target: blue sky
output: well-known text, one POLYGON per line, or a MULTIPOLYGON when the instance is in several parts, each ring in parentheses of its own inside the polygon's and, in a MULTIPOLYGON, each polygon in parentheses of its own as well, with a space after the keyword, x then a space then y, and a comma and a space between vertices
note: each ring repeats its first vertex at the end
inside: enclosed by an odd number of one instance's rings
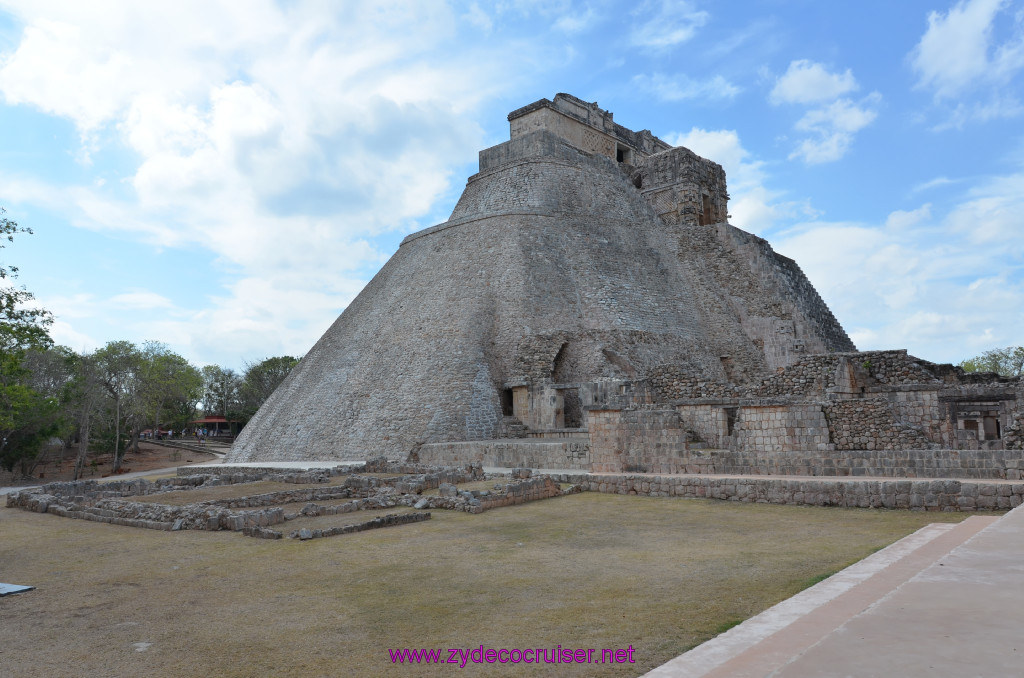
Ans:
POLYGON ((508 138, 507 112, 561 91, 598 103, 629 129, 645 129, 725 165, 733 224, 760 235, 800 264, 860 349, 905 348, 924 359, 955 362, 990 348, 1024 343, 1024 0, 806 2, 505 0, 501 2, 181 0, 167 3, 0 0, 0 203, 12 218, 36 231, 3 251, 4 261, 21 266, 21 280, 55 316, 54 338, 80 351, 117 339, 164 341, 191 360, 240 368, 246 361, 306 352, 410 232, 445 221, 475 165, 478 151, 508 138))

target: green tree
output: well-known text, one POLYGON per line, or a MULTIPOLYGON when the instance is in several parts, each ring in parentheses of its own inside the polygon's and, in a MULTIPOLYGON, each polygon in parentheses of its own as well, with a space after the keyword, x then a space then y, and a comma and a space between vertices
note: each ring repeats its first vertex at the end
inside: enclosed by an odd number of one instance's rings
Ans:
POLYGON ((1021 376, 1024 372, 1024 346, 1010 347, 989 350, 975 357, 962 362, 958 365, 967 372, 993 372, 1008 377, 1021 376))
POLYGON ((76 376, 75 365, 79 357, 69 348, 62 346, 54 346, 47 349, 33 349, 26 353, 23 364, 29 372, 28 381, 29 387, 57 405, 57 409, 50 412, 51 420, 46 423, 47 429, 52 431, 52 435, 61 441, 63 450, 68 448, 76 432, 75 418, 73 412, 73 402, 75 395, 74 381, 76 376))
MULTIPOLYGON (((48 396, 32 388, 32 372, 24 362, 29 351, 47 349, 53 344, 47 332, 53 318, 46 310, 27 306, 35 298, 26 290, 5 283, 17 276, 17 267, 0 261, 0 361, 0 466, 10 472, 19 461, 24 465, 37 457, 41 444, 52 435, 55 425, 54 411, 59 404, 48 396)), ((16 234, 32 232, 3 216, 6 212, 0 207, 0 249, 13 242, 16 234)))
POLYGON ((167 346, 159 342, 150 341, 144 344, 141 351, 140 393, 148 421, 155 431, 164 425, 174 428, 182 427, 194 417, 196 405, 202 397, 204 384, 202 373, 183 357, 169 350, 167 346))
MULTIPOLYGON (((0 350, 7 354, 23 352, 35 348, 46 348, 52 344, 47 328, 53 323, 51 313, 39 308, 26 308, 26 304, 34 299, 33 295, 23 288, 19 288, 0 282, 0 350)), ((30 229, 19 227, 17 223, 4 217, 5 210, 0 206, 0 249, 7 247, 2 241, 13 242, 15 235, 21 233, 33 233, 30 229)), ((17 268, 0 261, 0 281, 6 281, 17 277, 17 268)))
POLYGON ((241 407, 244 420, 250 419, 298 363, 300 359, 290 356, 280 356, 266 359, 258 363, 247 363, 243 377, 240 392, 241 407))
POLYGON ((229 420, 237 418, 241 414, 240 391, 242 383, 242 379, 234 370, 214 365, 203 366, 202 372, 204 381, 204 410, 207 415, 220 415, 229 420))
POLYGON ((113 472, 119 472, 126 446, 122 444, 122 438, 127 434, 131 434, 133 429, 141 419, 142 410, 140 374, 143 368, 143 356, 137 347, 131 342, 122 340, 110 342, 95 353, 93 357, 99 372, 100 382, 108 400, 106 438, 112 434, 112 438, 103 447, 111 448, 114 456, 113 472))
POLYGON ((73 423, 78 440, 78 447, 74 475, 75 480, 80 478, 84 469, 90 446, 91 437, 94 431, 94 425, 99 422, 103 412, 102 406, 106 394, 97 359, 93 353, 83 355, 75 355, 73 361, 73 377, 68 387, 68 402, 67 407, 69 418, 73 423))

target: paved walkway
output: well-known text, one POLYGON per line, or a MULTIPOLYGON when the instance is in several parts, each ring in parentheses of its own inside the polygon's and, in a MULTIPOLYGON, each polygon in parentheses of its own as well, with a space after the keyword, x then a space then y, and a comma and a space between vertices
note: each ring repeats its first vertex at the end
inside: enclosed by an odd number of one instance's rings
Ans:
POLYGON ((824 678, 901 677, 1024 676, 1024 514, 1023 506, 999 518, 974 516, 957 525, 933 524, 646 674, 652 678, 824 678))

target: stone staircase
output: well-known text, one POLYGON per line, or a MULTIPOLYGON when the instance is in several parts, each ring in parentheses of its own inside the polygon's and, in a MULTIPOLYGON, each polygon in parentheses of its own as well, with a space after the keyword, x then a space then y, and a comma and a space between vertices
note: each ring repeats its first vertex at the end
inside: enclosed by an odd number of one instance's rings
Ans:
POLYGON ((232 443, 213 439, 207 439, 201 444, 191 439, 168 440, 146 440, 147 444, 202 453, 210 453, 219 455, 223 455, 230 452, 232 443))
POLYGON ((528 437, 529 429, 518 417, 511 415, 504 415, 501 424, 502 438, 510 439, 523 438, 528 437))

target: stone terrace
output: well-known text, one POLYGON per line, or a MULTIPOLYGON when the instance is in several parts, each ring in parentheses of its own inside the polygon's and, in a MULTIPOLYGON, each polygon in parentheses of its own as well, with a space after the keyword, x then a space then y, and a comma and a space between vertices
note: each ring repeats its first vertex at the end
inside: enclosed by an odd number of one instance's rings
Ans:
MULTIPOLYGON (((30 511, 131 527, 172 531, 185 529, 241 532, 247 536, 278 539, 284 534, 272 528, 291 520, 394 508, 459 510, 475 514, 495 508, 555 497, 583 489, 579 486, 563 490, 551 477, 532 478, 530 469, 512 469, 510 481, 493 485, 491 490, 459 490, 458 485, 487 479, 480 465, 448 468, 375 460, 355 467, 339 467, 283 472, 281 468, 181 467, 178 477, 151 481, 142 479, 101 483, 89 481, 55 483, 8 494, 6 506, 30 511), (252 491, 178 504, 181 494, 217 495, 218 488, 252 486, 252 491), (269 482, 312 486, 266 492, 255 484, 269 482), (287 505, 306 503, 299 512, 286 511, 287 505), (341 476, 344 482, 331 482, 341 476)), ((403 513, 319 529, 297 529, 288 536, 302 540, 428 520, 430 513, 403 513)))

